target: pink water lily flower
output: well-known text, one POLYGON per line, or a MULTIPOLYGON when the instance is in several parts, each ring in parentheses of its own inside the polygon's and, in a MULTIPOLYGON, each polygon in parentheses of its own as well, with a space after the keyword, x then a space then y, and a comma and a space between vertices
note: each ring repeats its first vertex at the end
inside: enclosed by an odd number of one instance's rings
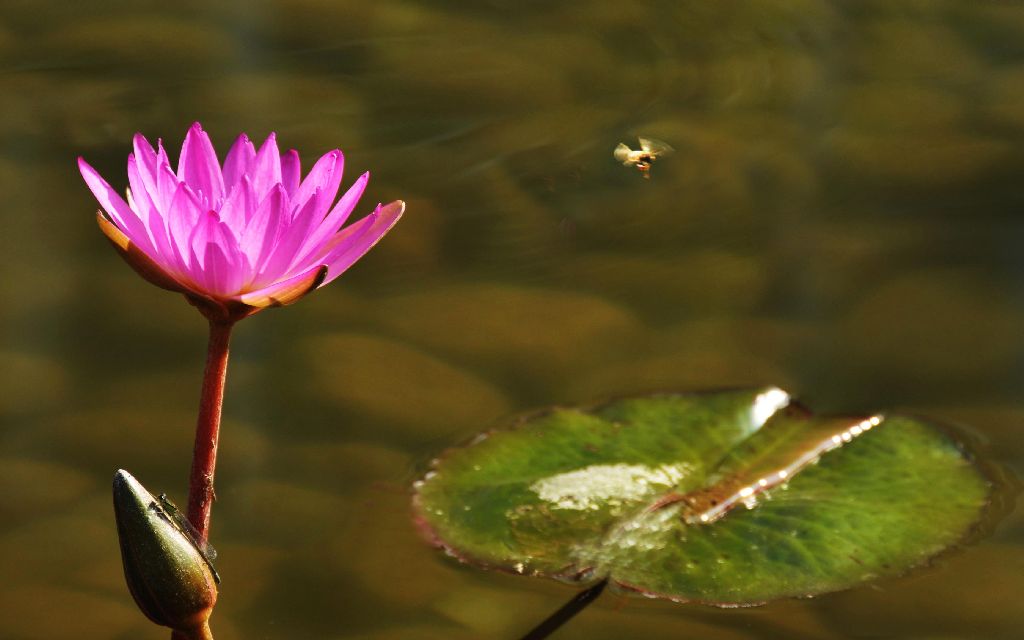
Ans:
POLYGON ((131 266, 149 281, 166 289, 181 292, 212 320, 233 321, 270 306, 287 305, 336 278, 361 257, 398 221, 406 206, 400 201, 378 206, 373 213, 343 228, 367 185, 368 173, 363 173, 336 203, 345 159, 339 149, 328 152, 302 177, 299 155, 294 149, 281 155, 273 132, 257 150, 244 133, 238 137, 221 166, 209 137, 197 122, 187 132, 175 172, 159 140, 155 150, 140 133, 134 137, 134 151, 129 157, 127 202, 82 157, 77 160, 83 177, 103 209, 97 216, 100 228, 131 266))

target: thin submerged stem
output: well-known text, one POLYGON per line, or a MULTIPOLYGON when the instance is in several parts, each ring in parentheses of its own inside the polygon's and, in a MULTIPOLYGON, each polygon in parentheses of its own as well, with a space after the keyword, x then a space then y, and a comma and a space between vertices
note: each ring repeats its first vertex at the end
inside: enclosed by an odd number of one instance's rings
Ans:
POLYGON ((591 587, 575 595, 571 600, 529 632, 520 640, 544 640, 600 596, 607 585, 607 578, 591 587))
POLYGON ((228 361, 230 336, 233 323, 211 320, 207 359, 203 379, 190 478, 187 516, 202 542, 207 541, 212 503, 215 498, 214 477, 223 399, 228 361))

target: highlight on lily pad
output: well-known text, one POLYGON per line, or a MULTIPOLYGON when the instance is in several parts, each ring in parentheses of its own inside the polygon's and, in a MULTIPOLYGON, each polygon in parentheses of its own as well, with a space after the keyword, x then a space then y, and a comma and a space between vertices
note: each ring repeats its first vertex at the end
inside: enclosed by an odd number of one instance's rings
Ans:
POLYGON ((896 415, 817 417, 778 388, 769 388, 700 394, 666 394, 617 400, 592 408, 554 408, 505 429, 480 434, 466 446, 446 451, 415 486, 414 505, 418 526, 433 544, 466 563, 526 575, 548 577, 585 586, 607 583, 618 590, 674 600, 729 607, 761 604, 777 598, 813 596, 904 573, 963 540, 982 519, 995 484, 948 431, 919 418, 896 415))

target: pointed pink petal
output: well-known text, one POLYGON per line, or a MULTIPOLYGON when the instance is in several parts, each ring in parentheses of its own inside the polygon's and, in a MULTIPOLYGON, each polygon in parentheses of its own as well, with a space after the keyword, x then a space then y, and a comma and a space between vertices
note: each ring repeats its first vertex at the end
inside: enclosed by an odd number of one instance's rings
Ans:
POLYGON ((271 133, 258 151, 250 175, 258 198, 262 199, 274 185, 281 183, 282 179, 281 170, 281 160, 276 141, 276 134, 271 133))
POLYGON ((179 181, 162 143, 162 139, 157 139, 157 189, 160 194, 154 194, 154 201, 164 209, 165 214, 176 191, 179 181))
POLYGON ((187 245, 187 240, 201 211, 198 201, 185 183, 179 182, 168 162, 159 160, 162 153, 158 152, 157 183, 156 193, 150 192, 151 201, 161 213, 173 260, 182 274, 188 274, 189 251, 187 245), (174 202, 179 190, 183 190, 181 198, 191 196, 189 200, 174 202), (176 233, 180 234, 179 238, 174 237, 176 233), (174 223, 179 223, 177 229, 174 223))
POLYGON ((133 153, 128 155, 127 171, 129 183, 128 202, 130 208, 138 214, 140 218, 149 226, 149 209, 153 203, 146 184, 146 180, 142 174, 146 171, 133 153))
POLYGON ((198 122, 193 124, 185 138, 179 160, 177 175, 178 179, 187 183, 192 189, 209 208, 217 208, 224 195, 224 182, 219 162, 209 137, 198 122))
POLYGON ((171 204, 178 187, 181 183, 168 162, 160 162, 158 154, 158 161, 156 177, 156 186, 155 191, 150 192, 151 199, 156 206, 163 212, 165 219, 169 219, 169 213, 171 209, 171 204))
POLYGON ((155 251, 144 224, 137 215, 127 204, 94 169, 81 156, 78 160, 79 169, 86 183, 104 210, 127 237, 133 243, 152 258, 156 258, 155 251))
POLYGON ((205 247, 204 267, 203 272, 207 289, 212 294, 218 296, 233 296, 241 287, 244 277, 244 273, 240 267, 238 259, 241 255, 237 253, 233 254, 228 252, 228 248, 218 243, 210 242, 205 247))
POLYGON ((320 208, 321 192, 317 191, 309 198, 304 206, 285 227, 281 229, 279 238, 268 259, 258 268, 256 277, 253 282, 253 287, 262 287, 288 276, 291 272, 290 268, 295 258, 295 253, 306 237, 314 221, 314 212, 320 208))
POLYGON ((241 295, 240 300, 247 305, 259 308, 271 306, 282 306, 291 304, 318 287, 326 276, 328 269, 326 265, 316 265, 297 275, 258 290, 241 295))
POLYGON ((229 151, 224 162, 223 175, 225 189, 229 191, 246 175, 251 173, 255 160, 256 154, 254 146, 246 134, 242 133, 236 140, 229 151))
POLYGON ((286 223, 287 208, 289 204, 288 198, 283 187, 277 184, 263 200, 250 220, 240 239, 240 249, 244 254, 255 272, 264 264, 271 253, 286 223))
POLYGON ((199 203, 189 188, 185 183, 179 183, 167 214, 168 227, 169 235, 176 253, 177 258, 181 261, 186 273, 191 273, 195 265, 191 260, 192 252, 189 244, 193 231, 199 222, 203 212, 199 203))
POLYGON ((297 252, 296 264, 308 264, 314 261, 318 261, 327 253, 323 249, 323 245, 340 230, 360 199, 367 185, 369 178, 369 171, 360 176, 341 198, 324 220, 310 233, 297 252))
POLYGON ((245 216, 244 225, 242 229, 236 232, 236 236, 241 236, 241 232, 244 231, 244 227, 248 225, 257 211, 260 201, 257 196, 255 189, 249 176, 244 176, 238 188, 245 188, 247 191, 247 198, 249 205, 245 216))
POLYGON ((329 268, 327 277, 321 286, 331 282, 369 251, 397 222, 405 211, 404 201, 396 201, 377 208, 374 213, 341 231, 337 236, 341 236, 353 228, 360 227, 342 238, 331 253, 324 260, 329 268))
POLYGON ((322 220, 327 208, 335 199, 342 176, 344 164, 344 157, 340 150, 333 150, 320 158, 315 164, 292 197, 292 205, 295 213, 304 208, 306 203, 314 193, 320 192, 322 210, 315 210, 310 213, 317 218, 316 223, 322 220))
POLYGON ((165 165, 170 167, 170 161, 165 149, 162 144, 162 138, 158 138, 157 143, 157 163, 158 167, 165 165))
POLYGON ((217 297, 224 297, 234 295, 241 286, 245 273, 244 257, 239 250, 237 241, 227 226, 218 219, 217 214, 211 211, 202 215, 191 236, 189 242, 192 253, 192 264, 191 275, 196 282, 204 287, 205 292, 217 297))
POLYGON ((282 182, 288 194, 294 198, 294 195, 301 179, 301 163, 299 155, 297 151, 293 149, 283 155, 281 160, 282 182))
POLYGON ((116 248, 123 259, 140 275, 149 282, 162 288, 174 291, 185 292, 189 289, 169 275, 163 268, 143 252, 116 226, 100 213, 97 213, 97 221, 101 230, 116 248))
MULTIPOLYGON (((145 137, 141 133, 137 133, 133 138, 133 148, 139 174, 146 190, 150 192, 156 192, 157 170, 158 164, 157 155, 153 148, 145 137)), ((134 184, 131 188, 138 194, 139 190, 134 184)))
POLYGON ((176 276, 180 273, 182 265, 175 258, 175 252, 172 248, 165 219, 161 211, 151 200, 149 191, 145 188, 144 181, 140 174, 135 156, 130 154, 128 165, 128 175, 131 188, 128 193, 131 202, 130 207, 136 211, 146 226, 149 238, 157 252, 157 261, 166 267, 176 276))
POLYGON ((245 228, 248 219, 252 214, 255 208, 254 195, 248 177, 243 177, 242 181, 234 186, 219 212, 220 220, 229 227, 236 237, 240 236, 245 228))

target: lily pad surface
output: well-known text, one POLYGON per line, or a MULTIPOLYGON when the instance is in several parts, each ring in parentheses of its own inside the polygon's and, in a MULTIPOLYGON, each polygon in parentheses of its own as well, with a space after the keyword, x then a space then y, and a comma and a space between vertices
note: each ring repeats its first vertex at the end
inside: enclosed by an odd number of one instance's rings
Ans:
POLYGON ((818 417, 796 404, 779 388, 766 388, 705 394, 652 396, 619 400, 593 408, 555 408, 506 429, 482 434, 466 446, 446 452, 416 486, 414 502, 419 525, 436 545, 467 563, 586 584, 606 579, 621 589, 672 599, 726 606, 752 605, 785 596, 806 596, 843 589, 871 579, 903 573, 959 541, 979 519, 989 498, 991 484, 950 436, 920 419, 898 416, 818 417))

